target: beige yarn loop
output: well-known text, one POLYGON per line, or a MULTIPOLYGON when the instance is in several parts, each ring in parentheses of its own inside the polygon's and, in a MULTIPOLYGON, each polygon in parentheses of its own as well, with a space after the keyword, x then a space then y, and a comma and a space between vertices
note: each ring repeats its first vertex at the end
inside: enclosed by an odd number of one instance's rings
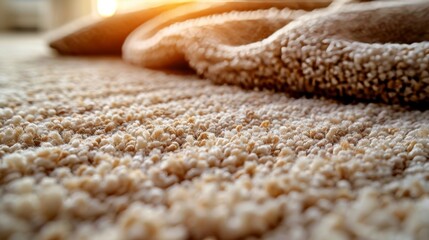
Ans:
POLYGON ((424 1, 413 1, 409 2, 369 3, 354 4, 318 10, 307 14, 303 11, 281 10, 275 9, 244 12, 233 12, 177 23, 162 29, 154 35, 146 39, 139 34, 146 31, 143 26, 129 37, 123 47, 123 56, 126 61, 146 67, 164 67, 186 62, 201 75, 217 83, 237 84, 247 88, 268 88, 291 92, 308 93, 326 96, 381 101, 388 103, 416 103, 423 104, 429 102, 429 32, 426 24, 429 20, 429 3, 424 1))

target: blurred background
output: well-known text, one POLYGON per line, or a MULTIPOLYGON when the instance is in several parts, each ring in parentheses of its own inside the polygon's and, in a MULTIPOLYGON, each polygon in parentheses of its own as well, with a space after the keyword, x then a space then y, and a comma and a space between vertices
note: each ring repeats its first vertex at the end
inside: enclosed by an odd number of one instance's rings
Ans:
POLYGON ((96 1, 88 0, 0 0, 0 28, 4 31, 39 31, 50 30, 62 25, 74 19, 93 13, 96 1))
POLYGON ((51 30, 63 25, 69 22, 87 15, 92 15, 104 17, 110 16, 118 12, 127 11, 136 7, 141 7, 146 5, 157 4, 168 1, 170 2, 179 0, 0 0, 0 31, 22 31, 20 32, 30 31, 37 32, 51 30))

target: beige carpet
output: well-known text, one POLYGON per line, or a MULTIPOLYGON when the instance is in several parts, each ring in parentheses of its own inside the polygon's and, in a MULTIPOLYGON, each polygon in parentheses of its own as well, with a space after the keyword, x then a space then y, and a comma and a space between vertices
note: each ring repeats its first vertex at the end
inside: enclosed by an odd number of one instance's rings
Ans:
POLYGON ((294 0, 202 1, 173 7, 169 5, 119 14, 113 17, 85 22, 76 22, 52 35, 49 45, 62 54, 86 54, 121 53, 125 61, 147 68, 163 68, 168 66, 189 65, 200 76, 219 84, 225 83, 244 87, 248 89, 258 88, 273 89, 284 92, 334 97, 338 98, 399 104, 429 105, 429 31, 427 25, 429 21, 429 0, 392 1, 344 0, 312 0, 306 1, 294 0))
POLYGON ((337 4, 309 12, 284 8, 242 12, 227 12, 172 24, 155 31, 152 23, 168 17, 161 15, 142 25, 129 35, 123 46, 123 57, 127 62, 146 67, 162 67, 186 62, 200 75, 217 83, 225 83, 243 86, 247 88, 268 88, 286 92, 296 92, 317 95, 394 103, 415 103, 429 105, 429 30, 427 24, 429 20, 429 0, 409 1, 378 1, 367 3, 337 4))
POLYGON ((164 72, 131 67, 117 58, 77 58, 52 56, 44 49, 41 41, 30 37, 0 36, 0 214, 0 239, 411 239, 429 239, 429 111, 373 103, 346 104, 332 100, 293 98, 284 94, 265 91, 247 91, 235 86, 219 86, 191 75, 164 72))

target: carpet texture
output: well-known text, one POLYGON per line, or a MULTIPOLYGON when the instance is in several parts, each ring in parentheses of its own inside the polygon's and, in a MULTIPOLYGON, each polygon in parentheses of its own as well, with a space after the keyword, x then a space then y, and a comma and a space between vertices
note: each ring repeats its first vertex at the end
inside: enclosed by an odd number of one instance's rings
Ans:
POLYGON ((219 86, 190 74, 148 70, 127 65, 118 58, 59 57, 48 53, 39 39, 0 36, 0 49, 6 53, 0 57, 0 239, 422 239, 429 239, 429 112, 401 106, 372 103, 345 104, 334 100, 294 98, 285 94, 266 91, 248 91, 236 86, 219 86))
POLYGON ((429 21, 429 1, 412 2, 400 1, 391 3, 381 2, 352 4, 318 10, 310 13, 288 9, 278 10, 274 9, 246 12, 233 12, 182 22, 162 29, 153 36, 146 36, 146 25, 136 30, 125 42, 123 55, 125 60, 145 67, 163 67, 186 62, 200 75, 217 83, 225 83, 239 85, 248 88, 267 88, 282 91, 303 93, 345 98, 383 101, 389 103, 414 103, 429 104, 429 31, 427 25, 429 21))
MULTIPOLYGON (((217 2, 213 3, 199 2, 178 7, 169 11, 158 11, 159 15, 146 19, 135 19, 142 24, 126 38, 122 50, 124 60, 143 67, 160 68, 182 65, 188 65, 195 70, 197 74, 216 83, 238 85, 248 89, 259 88, 274 89, 278 91, 301 94, 326 96, 347 99, 423 105, 429 104, 429 31, 427 27, 429 20, 429 2, 425 0, 395 1, 377 1, 366 3, 348 3, 357 1, 337 1, 331 6, 328 1, 301 1, 294 0, 261 2, 252 0, 237 2, 217 2)), ((114 34, 116 26, 105 22, 122 22, 120 19, 107 19, 95 24, 83 27, 81 31, 74 31, 69 35, 61 35, 51 42, 51 46, 62 53, 87 53, 86 49, 101 42, 109 42, 102 33, 114 34)), ((127 18, 127 14, 117 16, 127 18)))

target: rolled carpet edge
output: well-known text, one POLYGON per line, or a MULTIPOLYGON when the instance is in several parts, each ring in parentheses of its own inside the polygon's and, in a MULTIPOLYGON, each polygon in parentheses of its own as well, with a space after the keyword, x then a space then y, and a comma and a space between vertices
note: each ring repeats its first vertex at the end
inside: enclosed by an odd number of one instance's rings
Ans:
POLYGON ((49 47, 55 50, 60 54, 67 55, 105 55, 109 54, 120 55, 123 43, 130 33, 143 23, 166 11, 170 10, 182 5, 187 4, 186 2, 177 2, 173 3, 164 4, 147 8, 147 7, 129 12, 117 14, 107 18, 99 18, 91 16, 80 19, 49 33, 46 37, 49 47))

